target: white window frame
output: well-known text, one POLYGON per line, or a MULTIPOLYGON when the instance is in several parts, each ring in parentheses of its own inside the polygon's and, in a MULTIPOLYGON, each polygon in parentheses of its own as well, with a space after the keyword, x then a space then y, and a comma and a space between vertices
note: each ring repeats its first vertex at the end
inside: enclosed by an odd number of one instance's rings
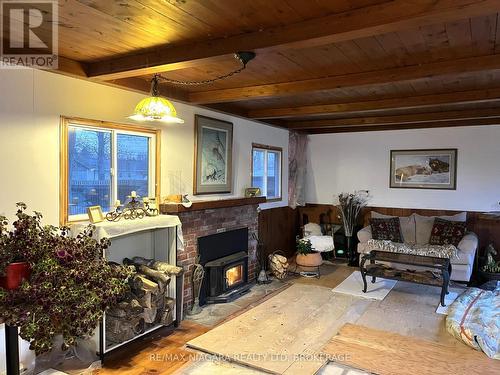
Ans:
POLYGON ((106 132, 111 134, 111 176, 110 207, 112 207, 118 198, 117 159, 117 138, 119 134, 134 135, 148 138, 149 142, 149 146, 148 197, 159 197, 160 193, 160 162, 159 158, 160 152, 160 141, 161 131, 153 128, 148 128, 91 120, 68 118, 62 117, 61 126, 61 196, 60 221, 63 226, 71 222, 85 221, 89 219, 87 214, 69 215, 69 156, 68 133, 70 129, 75 128, 106 132))
POLYGON ((262 191, 262 195, 268 198, 267 201, 278 201, 282 200, 282 177, 283 179, 282 170, 283 156, 283 152, 282 148, 278 147, 259 144, 252 144, 251 165, 251 181, 253 181, 254 175, 254 170, 253 159, 254 151, 260 151, 264 152, 264 175, 263 177, 264 191, 262 191), (279 157, 278 170, 278 190, 279 194, 273 197, 267 197, 267 193, 268 165, 268 152, 278 153, 279 157))

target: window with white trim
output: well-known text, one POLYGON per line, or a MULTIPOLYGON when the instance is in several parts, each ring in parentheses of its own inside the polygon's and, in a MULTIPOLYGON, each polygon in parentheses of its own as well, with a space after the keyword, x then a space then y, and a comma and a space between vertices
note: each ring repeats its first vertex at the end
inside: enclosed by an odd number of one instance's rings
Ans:
POLYGON ((254 144, 252 148, 252 187, 259 187, 262 195, 267 197, 268 200, 276 200, 281 199, 282 177, 282 149, 277 147, 254 144))
POLYGON ((156 165, 157 149, 157 131, 153 129, 136 130, 130 127, 117 125, 97 126, 91 120, 88 125, 81 121, 74 123, 69 119, 66 124, 66 182, 67 190, 62 193, 66 195, 65 221, 75 221, 87 219, 87 207, 100 205, 104 213, 111 210, 118 199, 124 205, 130 198, 131 192, 135 191, 138 197, 155 197, 157 193, 156 185, 157 181, 156 165))

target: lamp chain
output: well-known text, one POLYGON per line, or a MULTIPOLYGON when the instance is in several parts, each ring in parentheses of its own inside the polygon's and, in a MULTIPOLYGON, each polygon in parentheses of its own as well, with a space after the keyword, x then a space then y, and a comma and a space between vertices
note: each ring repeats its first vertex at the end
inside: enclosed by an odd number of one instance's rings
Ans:
POLYGON ((164 82, 179 85, 186 85, 190 86, 210 84, 215 82, 221 80, 228 78, 243 71, 246 67, 248 61, 246 61, 237 53, 233 56, 241 63, 241 67, 235 70, 223 75, 218 76, 214 78, 197 81, 188 81, 172 79, 166 77, 160 74, 155 74, 155 78, 162 80, 164 82))

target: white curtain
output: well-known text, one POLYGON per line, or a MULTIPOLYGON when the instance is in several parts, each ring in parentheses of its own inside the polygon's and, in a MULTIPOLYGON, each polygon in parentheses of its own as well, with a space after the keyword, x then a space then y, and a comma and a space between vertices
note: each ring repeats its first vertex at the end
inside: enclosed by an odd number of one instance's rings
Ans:
POLYGON ((307 160, 307 153, 308 135, 303 133, 294 132, 290 132, 289 137, 289 181, 288 185, 289 201, 289 206, 294 209, 298 206, 302 206, 305 205, 305 188, 307 160))

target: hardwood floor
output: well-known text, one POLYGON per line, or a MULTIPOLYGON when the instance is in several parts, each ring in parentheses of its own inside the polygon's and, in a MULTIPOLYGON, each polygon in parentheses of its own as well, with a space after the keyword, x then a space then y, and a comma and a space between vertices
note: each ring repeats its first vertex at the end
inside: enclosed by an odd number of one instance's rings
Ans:
POLYGON ((140 340, 131 344, 123 349, 118 349, 108 355, 105 359, 104 368, 95 371, 95 374, 102 375, 110 374, 133 375, 140 375, 150 374, 161 375, 172 374, 191 361, 197 353, 185 347, 185 343, 198 336, 210 330, 210 328, 188 321, 183 321, 180 327, 169 334, 168 333, 171 329, 167 328, 159 330, 158 332, 144 340, 140 340))

